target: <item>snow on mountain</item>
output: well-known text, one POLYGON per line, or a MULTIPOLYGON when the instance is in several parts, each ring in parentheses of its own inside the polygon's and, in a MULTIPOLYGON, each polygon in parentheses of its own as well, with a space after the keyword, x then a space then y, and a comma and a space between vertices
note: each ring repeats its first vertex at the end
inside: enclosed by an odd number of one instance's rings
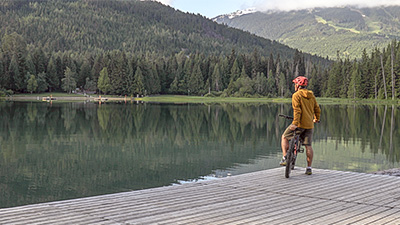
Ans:
POLYGON ((248 14, 255 13, 257 11, 256 8, 247 8, 249 9, 242 10, 238 10, 235 12, 228 14, 221 15, 216 17, 211 20, 216 21, 218 21, 216 20, 228 17, 230 19, 248 14))

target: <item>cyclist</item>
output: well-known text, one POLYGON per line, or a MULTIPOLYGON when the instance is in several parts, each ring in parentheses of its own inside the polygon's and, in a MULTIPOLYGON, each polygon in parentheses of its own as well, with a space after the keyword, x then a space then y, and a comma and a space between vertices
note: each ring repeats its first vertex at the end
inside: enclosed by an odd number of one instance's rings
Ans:
POLYGON ((313 133, 314 123, 319 122, 320 118, 320 114, 321 110, 312 91, 306 89, 308 83, 308 79, 303 76, 297 76, 293 81, 295 88, 295 92, 292 96, 292 103, 294 118, 292 124, 287 127, 282 136, 281 144, 283 155, 280 165, 285 166, 286 164, 286 153, 289 147, 289 143, 290 139, 294 137, 294 133, 297 127, 300 135, 303 140, 303 146, 304 144, 306 149, 307 163, 306 174, 311 175, 312 173, 312 166, 311 168, 313 157, 312 139, 313 133))

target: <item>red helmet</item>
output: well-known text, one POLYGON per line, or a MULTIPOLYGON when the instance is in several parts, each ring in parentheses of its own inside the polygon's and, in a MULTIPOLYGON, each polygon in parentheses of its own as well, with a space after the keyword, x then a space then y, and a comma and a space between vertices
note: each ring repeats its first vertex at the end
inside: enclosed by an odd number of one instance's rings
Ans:
POLYGON ((300 76, 296 77, 293 81, 293 83, 297 84, 301 86, 307 86, 308 84, 308 79, 306 77, 302 76, 300 76))

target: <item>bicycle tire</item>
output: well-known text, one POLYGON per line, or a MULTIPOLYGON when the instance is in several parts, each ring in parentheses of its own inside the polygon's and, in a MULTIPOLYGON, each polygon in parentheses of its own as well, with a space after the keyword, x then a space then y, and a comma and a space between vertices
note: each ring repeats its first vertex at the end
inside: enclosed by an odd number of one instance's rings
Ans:
POLYGON ((291 171, 292 163, 294 155, 294 150, 295 144, 294 137, 289 143, 289 148, 286 155, 286 162, 285 177, 288 178, 289 178, 291 171))
MULTIPOLYGON (((295 142, 295 146, 297 150, 297 151, 293 151, 293 156, 291 169, 294 170, 297 157, 298 149, 299 150, 301 145, 300 141, 293 141, 295 142)), ((292 139, 295 140, 295 139, 296 138, 292 139)))

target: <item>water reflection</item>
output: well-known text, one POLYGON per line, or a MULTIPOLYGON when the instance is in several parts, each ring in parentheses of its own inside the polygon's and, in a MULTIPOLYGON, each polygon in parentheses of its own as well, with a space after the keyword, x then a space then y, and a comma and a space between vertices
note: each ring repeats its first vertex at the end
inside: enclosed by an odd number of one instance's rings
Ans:
MULTIPOLYGON (((104 104, 100 106, 92 103, 55 103, 51 104, 37 103, 0 102, 0 207, 4 207, 117 192, 155 187, 199 179, 210 179, 216 177, 250 172, 277 167, 277 162, 281 154, 279 143, 281 134, 289 123, 277 117, 278 114, 291 114, 290 104, 220 104, 212 105, 190 104, 183 105, 161 104, 104 104)), ((395 167, 399 167, 400 152, 397 127, 399 122, 398 108, 394 106, 361 105, 357 106, 337 105, 323 105, 322 110, 322 123, 316 127, 314 148, 315 152, 314 167, 322 168, 368 172, 395 167)), ((299 165, 305 164, 305 160, 299 160, 299 165)))

